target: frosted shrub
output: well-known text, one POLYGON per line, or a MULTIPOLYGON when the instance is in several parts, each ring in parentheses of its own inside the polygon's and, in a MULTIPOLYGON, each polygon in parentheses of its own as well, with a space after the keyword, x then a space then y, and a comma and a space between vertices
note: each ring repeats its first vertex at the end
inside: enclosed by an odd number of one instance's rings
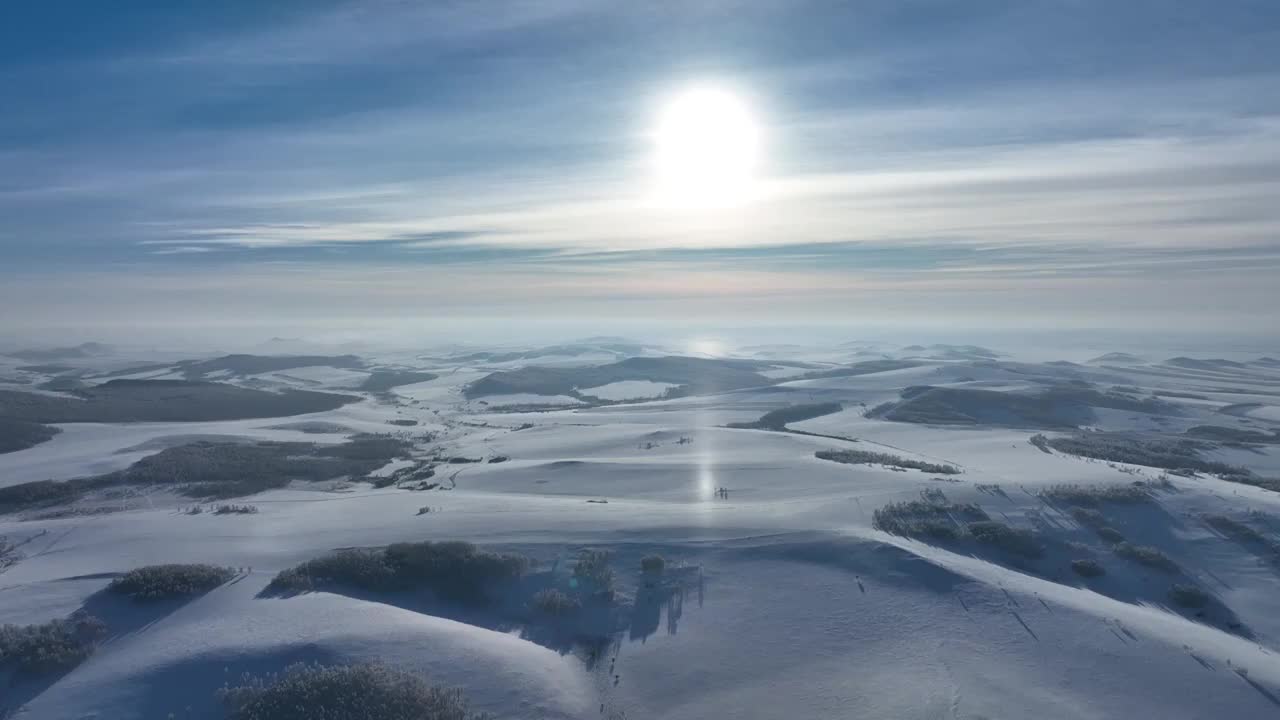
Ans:
POLYGON ((200 564, 165 564, 137 568, 113 580, 108 586, 108 591, 126 595, 136 600, 151 600, 204 594, 235 577, 235 571, 229 568, 200 564))
POLYGON ((294 664, 281 674, 262 677, 244 676, 241 685, 226 687, 218 693, 228 708, 231 720, 486 720, 488 716, 470 711, 466 699, 459 690, 430 684, 420 677, 378 665, 323 666, 316 664, 294 664))

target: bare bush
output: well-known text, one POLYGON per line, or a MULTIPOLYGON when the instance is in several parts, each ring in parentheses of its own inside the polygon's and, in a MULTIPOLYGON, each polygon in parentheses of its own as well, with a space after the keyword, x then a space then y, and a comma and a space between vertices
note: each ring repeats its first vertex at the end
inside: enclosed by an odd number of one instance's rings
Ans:
POLYGON ((989 516, 976 505, 916 500, 888 504, 873 513, 873 526, 885 532, 910 537, 927 537, 944 540, 958 539, 965 531, 958 525, 958 521, 973 521, 988 520, 989 516))
POLYGON ((226 687, 218 693, 228 707, 231 720, 403 720, 485 720, 487 716, 471 712, 464 696, 459 690, 429 684, 420 677, 378 665, 323 666, 316 664, 298 664, 287 667, 283 674, 261 677, 245 676, 240 685, 226 687))
POLYGON ((1041 496, 1054 501, 1068 503, 1079 506, 1095 507, 1104 503, 1116 503, 1129 504, 1151 502, 1152 497, 1144 486, 1135 484, 1104 484, 1094 485, 1056 484, 1041 491, 1041 496))
POLYGON ((1074 506, 1069 511, 1073 518, 1082 525, 1093 528, 1098 528, 1106 525, 1106 518, 1099 510, 1092 508, 1085 508, 1074 506))
POLYGON ((1268 539, 1251 526, 1223 515, 1208 514, 1203 517, 1205 523, 1215 530, 1230 538, 1240 541, 1267 543, 1268 539))
POLYGON ((0 572, 14 564, 21 558, 21 554, 15 545, 8 541, 8 537, 0 536, 0 572))
POLYGON ((1205 607, 1209 602, 1210 596, 1197 586, 1182 584, 1173 584, 1168 592, 1168 596, 1173 603, 1181 607, 1197 609, 1205 607))
POLYGON ((930 463, 901 457, 885 453, 873 452, 846 449, 844 450, 821 450, 814 453, 816 458, 847 464, 877 464, 895 468, 914 469, 933 474, 958 474, 962 471, 951 465, 930 463))
POLYGON ((1100 563, 1092 559, 1076 559, 1071 562, 1071 568, 1077 574, 1083 577, 1097 577, 1105 574, 1105 570, 1100 563))
POLYGON ((266 589, 275 592, 302 592, 329 585, 336 585, 375 591, 402 590, 420 588, 429 589, 444 599, 469 602, 483 601, 492 586, 517 579, 528 569, 528 560, 520 556, 483 551, 466 542, 395 543, 382 550, 349 549, 308 561, 278 574, 266 589))
POLYGON ((0 669, 7 669, 18 673, 35 674, 68 670, 78 665, 90 656, 106 633, 106 627, 99 619, 84 613, 77 613, 66 619, 57 619, 44 624, 23 626, 11 625, 0 626, 0 669))
POLYGON ((585 584, 584 591, 599 591, 603 592, 612 590, 614 577, 613 572, 609 565, 610 555, 607 551, 591 550, 582 550, 579 555, 573 568, 573 576, 580 583, 585 584))
POLYGON ((381 552, 358 549, 347 549, 307 561, 277 574, 266 588, 270 592, 302 592, 332 584, 372 590, 383 590, 392 589, 394 575, 387 565, 381 552))
POLYGON ((529 568, 529 561, 522 556, 484 551, 467 542, 424 542, 420 543, 399 543, 388 546, 383 554, 398 583, 404 586, 429 588, 445 599, 463 601, 478 601, 484 599, 490 587, 518 579, 529 568))
POLYGON ((1037 558, 1043 554, 1043 547, 1032 532, 1024 529, 1017 528, 995 521, 988 520, 968 523, 967 529, 970 535, 978 542, 998 547, 1014 554, 1029 558, 1037 558))
POLYGON ((137 568, 113 580, 108 586, 108 591, 126 595, 136 600, 153 600, 204 594, 232 579, 236 572, 230 568, 201 564, 164 564, 137 568))
POLYGON ((1112 543, 1119 543, 1125 540, 1124 535, 1113 527, 1108 526, 1104 526, 1095 529, 1096 534, 1102 539, 1112 543))
POLYGON ((572 614, 580 610, 581 604, 578 600, 554 588, 548 588, 535 593, 532 599, 532 606, 541 613, 553 616, 564 616, 572 614))
POLYGON ((1120 542, 1113 547, 1116 554, 1144 565, 1167 572, 1177 572, 1179 568, 1174 561, 1157 548, 1150 546, 1137 545, 1127 542, 1120 542))

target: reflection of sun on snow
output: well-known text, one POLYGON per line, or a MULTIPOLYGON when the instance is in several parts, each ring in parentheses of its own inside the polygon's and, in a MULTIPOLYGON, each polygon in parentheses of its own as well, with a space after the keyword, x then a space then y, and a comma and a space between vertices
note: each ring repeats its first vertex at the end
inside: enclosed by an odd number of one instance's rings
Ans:
POLYGON ((713 498, 715 487, 715 478, 713 464, 710 459, 704 455, 698 461, 696 494, 699 500, 707 501, 713 498))
MULTIPOLYGON (((695 411, 694 420, 694 439, 698 453, 695 483, 695 495, 705 503, 710 501, 714 496, 716 485, 716 469, 717 459, 712 428, 720 424, 719 420, 711 409, 699 405, 695 411)), ((686 351, 688 355, 712 358, 723 357, 726 352, 726 345, 718 340, 707 338, 698 338, 687 342, 686 351)), ((704 509, 709 509, 709 505, 703 505, 704 509)))
POLYGON ((718 357, 724 354, 724 345, 720 341, 708 339, 699 339, 691 342, 688 347, 688 353, 695 355, 700 355, 714 357, 718 357))

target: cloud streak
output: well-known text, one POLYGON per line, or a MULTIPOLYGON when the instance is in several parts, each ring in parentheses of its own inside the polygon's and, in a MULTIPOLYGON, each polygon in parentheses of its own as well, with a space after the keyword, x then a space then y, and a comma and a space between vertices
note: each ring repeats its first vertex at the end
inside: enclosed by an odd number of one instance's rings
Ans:
MULTIPOLYGON (((427 278, 461 314, 511 304, 574 313, 574 301, 663 305, 692 297, 720 315, 757 308, 757 295, 799 314, 884 293, 909 292, 971 317, 998 311, 991 297, 1026 307, 1049 307, 1071 287, 1142 309, 1150 322, 1173 321, 1150 296, 1187 304, 1160 284, 1169 276, 1222 296, 1211 305, 1228 322, 1251 323, 1257 309, 1280 311, 1280 299, 1259 292, 1257 279, 1280 264, 1280 20, 1206 2, 1158 4, 976 2, 951 12, 923 12, 928 3, 865 2, 854 8, 735 2, 625 8, 567 0, 527 1, 493 12, 476 3, 343 2, 270 13, 219 14, 142 43, 96 46, 75 57, 40 55, 39 43, 10 43, 12 58, 0 57, 0 88, 26 111, 0 120, 0 244, 7 261, 0 273, 10 288, 57 268, 65 283, 154 298, 169 276, 203 289, 205 302, 266 266, 284 279, 241 288, 286 315, 285 288, 318 314, 341 302, 383 313, 382 299, 356 304, 346 293, 383 299, 404 275, 427 278), (650 203, 649 131, 659 98, 682 83, 710 78, 744 89, 765 122, 767 158, 755 201, 726 213, 673 212, 650 203), (1153 11, 1169 20, 1159 34, 1148 27, 1153 11)), ((1080 322, 1115 316, 1084 302, 1080 322)), ((903 297, 900 315, 922 303, 903 297)))

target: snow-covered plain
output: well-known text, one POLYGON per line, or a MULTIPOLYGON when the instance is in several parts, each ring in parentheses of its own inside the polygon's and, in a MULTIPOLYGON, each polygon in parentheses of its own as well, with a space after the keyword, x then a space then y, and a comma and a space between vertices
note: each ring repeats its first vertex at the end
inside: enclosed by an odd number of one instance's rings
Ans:
POLYGON ((491 395, 477 402, 478 405, 485 405, 495 407, 514 407, 536 405, 540 406, 561 405, 575 405, 582 404, 582 400, 566 395, 540 395, 528 393, 514 393, 510 394, 491 395))
MULTIPOLYGON (((332 411, 297 417, 205 423, 69 424, 51 441, 0 457, 0 486, 117 470, 182 438, 224 437, 338 443, 348 435, 271 428, 301 422, 335 423, 356 432, 411 432, 419 438, 418 456, 505 457, 506 461, 439 466, 446 490, 415 491, 351 482, 340 492, 298 485, 241 499, 260 508, 256 515, 184 515, 188 500, 160 494, 121 501, 120 512, 43 520, 0 515, 0 535, 20 545, 21 559, 0 574, 0 623, 32 624, 102 605, 101 590, 115 574, 146 564, 201 561, 238 568, 237 580, 186 604, 155 608, 103 607, 113 635, 87 662, 48 685, 0 677, 0 705, 21 718, 221 718, 213 691, 247 671, 274 672, 293 661, 382 661, 464 688, 475 706, 504 718, 962 718, 1271 717, 1280 712, 1280 578, 1275 565, 1204 524, 1204 513, 1280 519, 1280 494, 1206 475, 1173 478, 1149 509, 1115 513, 1125 535, 1158 547, 1235 614, 1234 630, 1170 607, 1161 572, 1119 559, 1067 513, 1036 494, 1055 483, 1110 484, 1156 480, 1161 470, 1042 451, 1028 442, 1035 429, 930 426, 873 419, 867 410, 923 383, 1010 391, 1036 386, 1027 373, 1063 373, 1056 366, 960 360, 865 375, 786 381, 776 387, 626 404, 504 413, 502 405, 552 405, 550 395, 464 401, 462 387, 485 374, 475 367, 422 367, 442 376, 332 411), (276 572, 334 549, 421 540, 467 540, 552 562, 586 547, 610 549, 623 594, 635 590, 640 556, 658 552, 672 565, 698 566, 702 581, 672 604, 635 615, 597 663, 576 652, 561 654, 519 636, 370 599, 320 592, 287 598, 258 596, 276 572), (1091 584, 1054 556, 1029 567, 887 534, 871 526, 875 509, 938 490, 954 503, 976 503, 994 519, 1065 540, 1106 565, 1108 585, 1091 584), (957 467, 958 476, 821 460, 815 451, 857 449, 957 467), (844 410, 788 425, 790 432, 725 427, 792 404, 840 402, 844 410)), ((1145 366, 1073 367, 1073 376, 1092 382, 1198 395, 1178 400, 1172 430, 1207 424, 1275 432, 1279 371, 1252 367, 1247 374, 1145 366), (1261 404, 1238 416, 1218 410, 1242 401, 1261 404)), ((1217 451, 1224 460, 1276 476, 1280 444, 1217 451)), ((1112 431, 1159 427, 1141 412, 1099 411, 1097 427, 1112 431)), ((831 357, 788 348, 792 362, 831 357)), ((310 370, 306 380, 339 382, 338 374, 310 370)), ((378 472, 381 476, 413 464, 402 459, 378 472)))
POLYGON ((677 384, 642 380, 633 380, 629 381, 620 381, 590 388, 579 388, 579 392, 586 396, 606 400, 629 400, 654 398, 662 396, 665 391, 678 386, 677 384))

